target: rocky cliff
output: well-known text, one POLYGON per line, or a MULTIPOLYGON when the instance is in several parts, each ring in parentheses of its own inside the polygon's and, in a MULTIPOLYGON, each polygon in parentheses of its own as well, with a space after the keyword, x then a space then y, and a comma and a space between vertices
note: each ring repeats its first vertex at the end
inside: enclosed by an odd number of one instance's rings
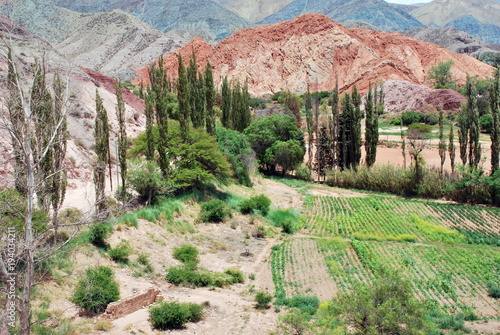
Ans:
MULTIPOLYGON (((467 73, 483 78, 491 76, 493 68, 471 57, 453 53, 442 47, 416 40, 398 33, 378 32, 360 29, 350 30, 321 14, 306 14, 289 21, 240 31, 212 47, 198 38, 179 50, 185 60, 189 59, 193 45, 201 67, 208 60, 213 65, 215 80, 219 83, 224 76, 242 81, 248 78, 250 91, 257 95, 268 94, 283 90, 289 90, 299 93, 305 92, 307 85, 311 84, 314 90, 330 90, 334 87, 337 76, 341 90, 347 90, 355 84, 362 90, 366 90, 370 82, 381 80, 401 80, 416 84, 428 84, 428 71, 439 62, 451 60, 455 63, 452 69, 453 79, 459 84, 464 84, 467 73)), ((165 57, 165 63, 175 75, 177 67, 177 55, 173 54, 165 57)), ((141 79, 147 79, 146 69, 138 70, 140 75, 137 82, 141 79)))

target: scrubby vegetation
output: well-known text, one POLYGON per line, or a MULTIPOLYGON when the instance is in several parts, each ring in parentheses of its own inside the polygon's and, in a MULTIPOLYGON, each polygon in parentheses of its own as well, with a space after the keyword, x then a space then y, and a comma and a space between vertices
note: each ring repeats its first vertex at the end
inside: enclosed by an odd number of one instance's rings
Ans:
POLYGON ((203 222, 215 222, 215 223, 224 221, 224 220, 229 214, 229 209, 226 205, 225 202, 219 199, 212 199, 212 200, 205 202, 201 204, 200 219, 203 222))
POLYGON ((150 321, 153 327, 154 328, 159 330, 180 329, 188 322, 197 322, 201 320, 203 316, 203 310, 204 306, 192 303, 182 303, 175 301, 170 302, 164 302, 154 305, 149 308, 150 321))
POLYGON ((243 214, 249 214, 254 213, 258 211, 265 216, 268 214, 271 203, 271 200, 267 196, 263 195, 258 195, 260 196, 255 196, 248 199, 244 200, 239 204, 240 210, 243 214))
POLYGON ((72 300, 77 306, 92 313, 98 314, 103 312, 109 303, 119 300, 119 287, 113 276, 113 271, 108 267, 98 266, 87 269, 83 277, 79 281, 73 295, 72 300))

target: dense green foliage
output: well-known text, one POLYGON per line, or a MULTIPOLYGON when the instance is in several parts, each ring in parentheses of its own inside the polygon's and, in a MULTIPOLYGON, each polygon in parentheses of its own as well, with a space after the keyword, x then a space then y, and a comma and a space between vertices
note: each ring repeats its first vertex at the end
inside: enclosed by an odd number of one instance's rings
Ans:
MULTIPOLYGON (((191 128, 189 135, 190 141, 186 144, 182 139, 178 122, 171 120, 169 122, 168 155, 172 161, 172 168, 169 174, 168 180, 168 184, 172 190, 186 189, 200 187, 208 183, 216 181, 225 182, 230 175, 230 167, 226 158, 223 153, 219 151, 215 138, 201 129, 191 128)), ((129 152, 129 156, 138 157, 145 154, 147 149, 146 135, 143 133, 136 138, 129 152)), ((152 129, 154 138, 157 138, 158 132, 156 127, 152 129)), ((135 187, 141 187, 140 184, 135 187)))
POLYGON ((97 157, 96 165, 94 168, 94 181, 95 189, 96 209, 98 214, 103 213, 106 209, 104 204, 105 198, 104 189, 105 191, 105 182, 107 165, 108 165, 110 157, 109 136, 109 128, 107 112, 103 104, 103 102, 96 88, 96 114, 94 130, 95 144, 95 150, 97 157))
POLYGON ((250 187, 253 185, 251 180, 250 175, 256 163, 255 160, 255 154, 251 148, 250 144, 245 136, 239 132, 222 127, 217 127, 216 132, 216 138, 219 146, 219 150, 225 154, 232 166, 235 176, 242 185, 250 187))
POLYGON ((289 153, 293 154, 295 159, 302 153, 301 161, 305 151, 304 134, 297 126, 293 117, 286 115, 275 114, 267 117, 262 118, 251 123, 249 127, 244 132, 252 148, 255 152, 259 163, 269 170, 274 171, 277 164, 282 163, 286 165, 286 170, 297 166, 299 162, 295 160, 290 160, 282 155, 289 153))
POLYGON ((379 274, 377 279, 371 285, 361 284, 355 285, 354 291, 344 293, 337 297, 322 311, 323 315, 322 322, 330 326, 335 325, 337 319, 342 321, 341 326, 345 329, 350 329, 355 334, 424 334, 427 327, 425 316, 426 310, 424 304, 416 300, 413 294, 410 281, 404 279, 393 271, 387 271, 379 274))
POLYGON ((180 329, 188 322, 199 322, 203 316, 203 305, 200 305, 192 303, 182 303, 175 301, 171 301, 169 302, 163 302, 154 305, 149 308, 149 314, 151 323, 153 328, 161 330, 176 329, 180 329))
POLYGON ((197 264, 199 261, 198 257, 199 253, 198 249, 191 245, 185 244, 178 247, 175 247, 173 251, 173 257, 178 260, 186 264, 197 264))
MULTIPOLYGON (((16 189, 0 189, 0 229, 11 227, 15 228, 17 234, 22 235, 25 229, 24 222, 24 216, 26 212, 26 201, 22 195, 16 189)), ((47 227, 49 220, 49 218, 43 210, 38 209, 33 212, 32 216, 33 229, 36 234, 43 232, 47 227)))
POLYGON ((254 213, 258 210, 264 216, 268 214, 271 203, 271 200, 267 196, 263 195, 258 195, 260 196, 255 196, 248 199, 242 201, 239 205, 240 209, 243 214, 247 214, 254 213))
POLYGON ((171 185, 163 176, 159 167, 155 162, 148 160, 131 160, 129 166, 129 171, 127 175, 127 184, 135 190, 146 204, 152 204, 156 203, 159 196, 167 194, 171 192, 173 187, 171 185))
POLYGON ((255 300, 256 304, 256 308, 261 309, 263 309, 268 308, 273 298, 273 296, 272 295, 268 293, 263 291, 260 291, 256 293, 255 300))
POLYGON ((404 126, 408 126, 414 123, 422 123, 430 125, 436 125, 438 122, 438 118, 436 115, 432 114, 425 114, 420 112, 412 111, 405 111, 401 116, 401 121, 404 126))
POLYGON ((213 199, 208 201, 201 204, 200 219, 203 222, 222 222, 226 218, 229 213, 229 209, 226 205, 225 202, 219 199, 213 199))
POLYGON ((119 263, 128 263, 130 254, 131 253, 131 249, 130 245, 126 242, 122 240, 116 247, 112 248, 108 251, 108 253, 112 260, 119 263))
POLYGON ((89 230, 89 241, 94 245, 99 248, 107 249, 110 246, 106 242, 107 237, 112 233, 113 229, 109 223, 105 222, 96 223, 92 224, 89 230))
POLYGON ((93 313, 102 313, 110 302, 118 301, 119 297, 119 287, 113 276, 113 272, 110 268, 102 266, 98 266, 87 269, 83 277, 79 280, 72 298, 72 301, 79 307, 93 313))

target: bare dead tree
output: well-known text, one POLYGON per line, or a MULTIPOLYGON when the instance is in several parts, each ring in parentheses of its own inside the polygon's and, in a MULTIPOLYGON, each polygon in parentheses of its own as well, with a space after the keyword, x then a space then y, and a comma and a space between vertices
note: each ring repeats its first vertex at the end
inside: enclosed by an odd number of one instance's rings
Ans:
MULTIPOLYGON (((36 270, 44 261, 62 250, 76 233, 82 223, 58 224, 56 219, 51 222, 48 218, 43 222, 37 222, 37 212, 41 212, 36 202, 50 189, 55 192, 48 199, 48 205, 52 207, 52 214, 57 216, 64 197, 65 183, 62 151, 65 147, 66 131, 66 117, 69 107, 69 84, 63 85, 56 74, 52 94, 57 91, 57 98, 51 101, 50 125, 37 111, 42 103, 48 109, 49 91, 43 91, 44 99, 39 99, 41 75, 45 81, 45 70, 43 66, 23 67, 21 60, 15 56, 9 43, 4 41, 4 45, 0 49, 0 55, 7 64, 9 75, 3 79, 9 90, 8 110, 1 111, 0 130, 9 134, 11 138, 18 191, 13 191, 20 196, 16 200, 7 196, 0 199, 0 209, 3 215, 6 209, 18 219, 19 226, 10 222, 0 224, 0 275, 5 282, 12 280, 15 284, 15 292, 10 291, 9 287, 0 291, 7 296, 7 302, 12 305, 18 318, 19 333, 23 335, 30 334, 33 323, 31 319, 31 289, 38 284, 36 270), (48 242, 58 228, 78 228, 64 241, 48 242), (42 129, 48 131, 40 138, 42 129), (12 241, 3 237, 13 235, 12 241)), ((5 322, 2 327, 14 325, 5 322)))

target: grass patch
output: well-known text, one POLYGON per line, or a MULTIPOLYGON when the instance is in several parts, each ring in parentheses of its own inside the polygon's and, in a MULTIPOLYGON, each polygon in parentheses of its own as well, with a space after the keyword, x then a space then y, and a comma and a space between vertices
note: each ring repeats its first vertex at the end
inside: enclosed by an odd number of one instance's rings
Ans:
POLYGON ((434 241, 440 242, 451 243, 465 243, 467 240, 466 236, 462 235, 457 231, 440 225, 436 225, 426 221, 420 218, 416 215, 412 215, 409 220, 414 223, 416 227, 430 239, 434 241))
POLYGON ((300 227, 299 228, 298 220, 300 216, 296 210, 292 209, 280 210, 282 209, 275 209, 270 212, 269 217, 273 225, 278 226, 276 227, 281 227, 283 232, 288 234, 292 234, 297 231, 300 227))

